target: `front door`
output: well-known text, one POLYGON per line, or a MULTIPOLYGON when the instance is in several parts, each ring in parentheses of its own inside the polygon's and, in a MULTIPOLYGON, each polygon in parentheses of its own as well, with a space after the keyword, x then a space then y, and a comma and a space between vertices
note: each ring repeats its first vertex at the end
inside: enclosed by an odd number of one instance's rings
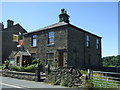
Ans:
POLYGON ((63 61, 64 57, 63 56, 63 52, 59 52, 59 58, 58 65, 59 67, 63 67, 63 63, 65 63, 63 61))

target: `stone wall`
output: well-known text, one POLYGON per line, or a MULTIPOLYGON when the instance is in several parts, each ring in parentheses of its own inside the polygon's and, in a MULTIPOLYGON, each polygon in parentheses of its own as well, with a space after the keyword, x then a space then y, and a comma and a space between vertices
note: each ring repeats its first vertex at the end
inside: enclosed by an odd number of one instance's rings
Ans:
POLYGON ((2 71, 2 76, 15 78, 28 80, 35 81, 36 77, 36 74, 34 73, 23 72, 11 71, 2 71))
POLYGON ((72 68, 64 68, 60 69, 60 68, 53 71, 50 71, 49 75, 48 76, 48 83, 50 83, 56 85, 60 85, 69 87, 73 87, 77 86, 81 87, 82 86, 82 82, 81 77, 82 75, 79 70, 76 70, 72 68))

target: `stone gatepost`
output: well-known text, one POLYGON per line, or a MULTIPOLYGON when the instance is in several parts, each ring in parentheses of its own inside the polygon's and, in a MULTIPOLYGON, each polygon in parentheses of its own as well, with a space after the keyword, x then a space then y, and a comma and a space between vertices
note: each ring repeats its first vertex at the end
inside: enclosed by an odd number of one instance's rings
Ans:
POLYGON ((40 72, 41 72, 40 68, 42 68, 41 65, 36 65, 36 69, 35 70, 36 76, 35 81, 37 82, 41 81, 41 79, 40 72))

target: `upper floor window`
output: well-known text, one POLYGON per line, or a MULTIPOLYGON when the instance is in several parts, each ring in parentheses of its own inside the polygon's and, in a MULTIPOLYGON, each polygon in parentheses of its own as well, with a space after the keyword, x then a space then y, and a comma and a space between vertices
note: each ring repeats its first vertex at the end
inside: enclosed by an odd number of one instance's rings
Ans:
POLYGON ((87 34, 86 39, 86 47, 90 47, 90 38, 87 34))
POLYGON ((18 41, 18 35, 17 34, 13 34, 13 41, 19 42, 18 41))
POLYGON ((99 39, 97 37, 96 42, 96 49, 99 49, 99 39))
POLYGON ((54 44, 54 32, 49 32, 48 35, 48 44, 54 44))
POLYGON ((37 45, 37 35, 32 35, 32 41, 31 45, 34 47, 38 46, 37 45))

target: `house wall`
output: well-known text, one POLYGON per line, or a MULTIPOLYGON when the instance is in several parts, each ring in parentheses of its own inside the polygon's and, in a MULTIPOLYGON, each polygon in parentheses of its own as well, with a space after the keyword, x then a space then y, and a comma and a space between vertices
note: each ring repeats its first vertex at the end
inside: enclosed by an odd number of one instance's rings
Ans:
MULTIPOLYGON (((81 67, 96 66, 101 66, 101 60, 100 62, 101 56, 101 47, 100 45, 100 49, 97 50, 96 47, 96 38, 98 38, 97 36, 91 34, 78 29, 73 27, 68 27, 68 52, 69 62, 69 66, 77 67, 81 67), (90 38, 90 48, 87 48, 86 45, 86 36, 87 34, 90 38)), ((101 39, 99 37, 100 41, 101 44, 101 39)))
POLYGON ((69 62, 69 66, 73 67, 84 66, 85 62, 84 61, 85 57, 84 59, 84 52, 85 54, 84 50, 84 46, 85 48, 84 43, 84 32, 83 32, 79 30, 74 29, 76 28, 68 27, 68 52, 69 62))
MULTIPOLYGON (((35 33, 30 34, 26 34, 25 36, 25 40, 24 47, 31 53, 36 53, 36 57, 39 58, 45 62, 46 62, 47 58, 47 53, 54 53, 54 62, 57 63, 58 59, 58 54, 59 56, 58 50, 67 49, 67 29, 64 28, 66 27, 59 27, 57 28, 51 29, 35 33), (54 31, 54 45, 49 45, 48 42, 48 32, 52 32, 50 31, 54 31), (36 35, 37 33, 37 47, 31 47, 31 39, 32 35, 36 35)), ((67 55, 65 51, 64 54, 64 66, 65 64, 65 60, 67 60, 67 55)))
POLYGON ((17 48, 18 42, 13 41, 13 34, 17 34, 18 36, 19 32, 21 32, 25 33, 26 32, 21 26, 17 25, 14 26, 10 27, 11 28, 6 28, 6 29, 2 31, 2 58, 3 62, 6 58, 8 58, 12 51, 16 51, 19 49, 17 48))

